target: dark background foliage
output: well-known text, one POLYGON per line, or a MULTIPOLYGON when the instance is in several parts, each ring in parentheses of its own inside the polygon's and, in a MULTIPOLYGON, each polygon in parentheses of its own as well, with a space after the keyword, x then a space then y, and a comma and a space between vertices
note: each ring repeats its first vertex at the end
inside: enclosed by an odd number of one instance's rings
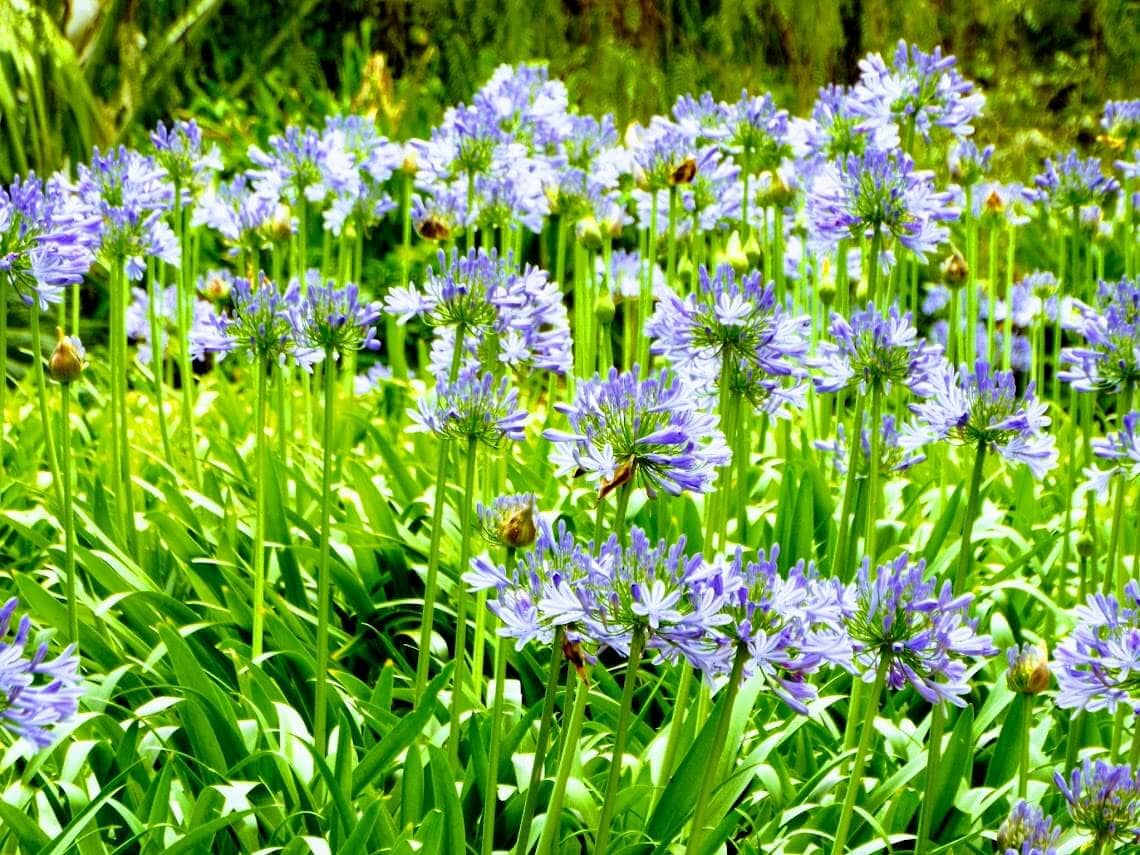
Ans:
POLYGON ((1092 144, 1103 99, 1135 96, 1140 82, 1140 3, 1135 0, 995 0, 986 4, 961 0, 840 0, 776 0, 764 3, 735 0, 542 0, 282 0, 0 0, 0 88, 0 178, 33 167, 46 171, 77 160, 90 145, 137 139, 160 118, 192 114, 218 139, 243 149, 248 137, 261 138, 286 122, 318 121, 327 111, 351 109, 373 113, 388 133, 403 137, 425 133, 446 105, 467 98, 499 63, 545 58, 585 111, 614 111, 620 124, 667 110, 678 94, 708 89, 727 99, 743 88, 772 91, 787 108, 808 111, 819 85, 854 80, 859 59, 871 49, 890 53, 899 37, 954 53, 990 98, 978 136, 999 145, 999 159, 1024 175, 1063 140, 1092 144))

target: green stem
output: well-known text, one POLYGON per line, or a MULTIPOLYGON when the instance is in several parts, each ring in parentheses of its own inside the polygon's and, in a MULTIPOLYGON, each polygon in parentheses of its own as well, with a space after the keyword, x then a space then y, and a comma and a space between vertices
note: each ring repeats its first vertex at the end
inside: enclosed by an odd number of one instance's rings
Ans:
POLYGON ((8 300, 7 277, 0 277, 0 473, 4 473, 5 435, 7 427, 6 408, 8 377, 8 300))
MULTIPOLYGON (((867 508, 865 536, 865 553, 874 566, 877 556, 876 544, 877 534, 877 514, 879 483, 881 429, 882 419, 881 415, 883 391, 879 383, 874 382, 871 389, 871 414, 869 426, 870 448, 868 463, 868 491, 866 500, 867 508)), ((861 448, 861 425, 856 425, 850 439, 853 448, 861 448)))
POLYGON ((563 627, 558 627, 554 638, 544 701, 529 782, 524 803, 514 855, 525 855, 528 847, 530 830, 537 804, 537 792, 543 775, 546 752, 552 726, 553 717, 559 691, 561 668, 563 657, 563 642, 565 637, 563 627))
POLYGON ((868 754, 875 731, 874 724, 890 661, 887 655, 881 655, 875 678, 870 695, 866 700, 866 707, 861 726, 861 733, 851 774, 847 781, 846 791, 832 850, 832 855, 844 855, 856 800, 862 785, 862 778, 868 754))
POLYGON ((266 558, 265 554, 267 473, 265 432, 267 403, 267 376, 271 366, 263 359, 255 365, 258 373, 255 403, 255 461, 256 483, 253 567, 254 575, 252 630, 252 658, 256 660, 263 652, 264 606, 266 575, 266 558))
MULTIPOLYGON (((186 220, 186 213, 181 200, 182 190, 176 181, 174 199, 174 216, 176 232, 180 247, 181 259, 177 275, 176 301, 179 365, 181 377, 183 424, 187 452, 191 466, 191 475, 196 486, 200 483, 196 446, 196 434, 194 410, 194 378, 189 348, 189 335, 192 323, 193 305, 192 254, 186 220)), ((257 270, 250 276, 256 285, 257 270)), ((151 338, 157 350, 157 339, 151 338)))
POLYGON ((942 703, 936 703, 933 708, 928 744, 928 756, 925 785, 915 850, 915 855, 923 855, 927 852, 933 820, 934 794, 935 788, 939 781, 939 769, 941 761, 941 747, 944 730, 945 715, 942 703))
POLYGON ((164 400, 164 356, 158 312, 159 302, 162 298, 156 268, 156 261, 152 258, 147 261, 148 308, 151 350, 151 366, 154 395, 161 440, 166 464, 173 472, 174 466, 174 458, 168 428, 164 400))
POLYGON ((78 655, 80 640, 80 635, 76 594, 76 545, 73 494, 74 465, 72 451, 70 421, 71 383, 65 382, 60 384, 61 413, 60 420, 61 455, 63 486, 63 520, 65 536, 65 572, 69 641, 74 644, 78 655))
POLYGON ((320 517, 320 546, 317 588, 317 630, 315 663, 316 679, 314 709, 314 743, 317 754, 322 757, 326 756, 327 740, 326 726, 327 716, 326 700, 329 663, 330 562, 331 483, 334 415, 336 392, 335 380, 336 376, 335 350, 327 346, 323 363, 324 375, 324 411, 322 439, 322 467, 320 517))
POLYGON ((866 395, 858 394, 856 404, 852 429, 849 434, 849 456, 835 554, 831 573, 845 582, 849 581, 854 572, 848 572, 849 559, 847 554, 849 535, 856 483, 856 472, 862 424, 865 410, 866 395))
POLYGON ((784 210, 782 204, 777 204, 773 208, 772 264, 777 298, 781 306, 785 305, 787 288, 784 266, 784 210))
POLYGON ((956 593, 961 594, 967 590, 966 586, 971 567, 973 547, 972 540, 972 532, 978 510, 981 484, 983 479, 986 444, 984 440, 980 440, 976 448, 974 464, 968 493, 966 513, 963 525, 959 559, 954 588, 956 593))
MULTIPOLYGON (((613 530, 617 535, 622 547, 628 543, 628 537, 629 533, 625 525, 626 516, 629 502, 633 487, 633 482, 629 481, 618 489, 616 504, 613 530)), ((597 543, 595 547, 600 548, 601 544, 597 543)))
POLYGON ((995 343, 997 293, 998 225, 990 226, 989 236, 988 272, 987 289, 988 302, 987 323, 986 361, 992 365, 995 359, 994 347, 995 343))
POLYGON ((623 689, 603 804, 598 824, 594 855, 603 855, 607 853, 612 821, 619 789, 623 759, 632 711, 633 700, 641 657, 646 641, 646 628, 639 626, 633 630, 623 684, 623 689))
MULTIPOLYGON (((481 847, 481 855, 492 855, 493 851, 495 818, 496 818, 498 774, 502 733, 504 724, 506 663, 510 647, 510 640, 504 636, 499 639, 496 652, 495 673, 495 698, 492 706, 491 725, 491 740, 488 752, 487 780, 484 789, 484 804, 481 847)), ((512 562, 508 559, 507 566, 512 562)))
POLYGON ((466 649, 468 592, 462 578, 470 560, 470 534, 478 440, 472 435, 468 441, 465 460, 466 464, 460 511, 460 561, 457 570, 456 623, 454 657, 455 664, 454 679, 451 701, 451 717, 448 746, 450 759, 454 765, 458 765, 461 730, 461 717, 465 707, 467 685, 467 666, 466 649))
POLYGON ((33 372, 36 384, 39 409, 44 437, 45 451, 52 479, 52 483, 58 504, 62 508, 65 498, 48 404, 48 396, 44 366, 40 320, 40 309, 38 303, 33 303, 29 310, 31 337, 33 372))
MULTIPOLYGON (((1116 579, 1120 576, 1122 585, 1126 581, 1120 559, 1120 546, 1124 524, 1123 518, 1128 479, 1122 475, 1116 479, 1112 523, 1109 534, 1109 540, 1104 587, 1104 594, 1113 593, 1116 587, 1116 579)), ((1122 388, 1118 405, 1119 422, 1122 426, 1124 416, 1131 411, 1133 395, 1133 384, 1129 381, 1125 381, 1122 388)))
POLYGON ((637 330, 638 360, 643 377, 648 375, 650 359, 648 337, 645 333, 645 324, 652 315, 653 301, 653 273, 656 263, 658 196, 657 191, 651 191, 651 212, 647 240, 647 253, 644 261, 645 269, 641 284, 641 291, 638 306, 639 322, 637 330))
POLYGON ((130 461, 130 422, 127 397, 127 339, 125 314, 127 293, 124 260, 116 257, 110 262, 111 304, 112 373, 111 384, 114 410, 117 415, 113 423, 114 435, 112 439, 113 451, 112 460, 116 470, 115 484, 120 491, 119 497, 124 538, 128 551, 137 557, 132 476, 132 469, 130 461))
POLYGON ((696 855, 699 851, 699 845, 704 832, 706 813, 712 793, 720 781, 720 766, 723 761, 734 704, 743 675, 743 670, 749 654, 746 646, 739 645, 734 659, 733 667, 718 716, 710 751, 705 763, 704 772, 694 808, 691 831, 686 850, 686 855, 696 855))
POLYGON ((1030 759, 1031 731, 1033 723, 1033 694, 1024 694, 1021 696, 1023 707, 1022 736, 1020 749, 1018 789, 1019 798, 1026 799, 1027 793, 1030 759))
POLYGON ((885 308, 885 295, 879 294, 879 285, 882 278, 880 274, 879 263, 883 240, 880 228, 876 226, 872 236, 869 253, 865 261, 868 273, 868 297, 874 301, 877 307, 885 308))
POLYGON ((676 226, 678 203, 678 185, 670 185, 669 191, 668 214, 667 247, 667 276, 670 287, 677 289, 676 272, 676 226))
MULTIPOLYGON (((551 855, 555 838, 561 829, 562 811, 567 783, 578 755, 578 744, 581 734, 589 691, 588 685, 584 679, 575 679, 571 676, 575 690, 572 713, 563 737, 564 745, 542 833, 537 850, 537 855, 551 855)), ((525 839, 520 835, 520 843, 515 855, 522 855, 525 851, 525 839)))
POLYGON ((681 666, 681 672, 669 726, 669 732, 661 767, 661 773, 659 785, 663 788, 671 778, 682 732, 693 681, 693 668, 688 659, 683 659, 681 666))

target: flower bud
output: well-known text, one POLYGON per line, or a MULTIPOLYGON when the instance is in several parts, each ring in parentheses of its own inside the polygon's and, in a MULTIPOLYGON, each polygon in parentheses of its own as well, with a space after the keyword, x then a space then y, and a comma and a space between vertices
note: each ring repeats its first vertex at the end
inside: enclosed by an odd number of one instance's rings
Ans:
POLYGON ((942 273, 948 285, 953 288, 959 286, 965 282, 969 272, 966 260, 962 254, 955 249, 944 261, 942 267, 942 273))
POLYGON ((754 268, 759 267, 763 257, 762 249, 755 233, 752 233, 744 244, 743 250, 750 266, 754 268))
POLYGON ((219 271, 214 271, 206 276, 201 287, 201 294, 208 302, 218 303, 228 299, 232 288, 231 281, 219 271))
POLYGON ((71 337, 66 335, 61 327, 57 327, 58 340, 49 361, 49 372, 53 380, 60 383, 66 384, 78 379, 85 366, 85 351, 78 337, 71 337))
POLYGON ((677 263, 677 275, 679 280, 687 287, 691 286, 693 282, 695 272, 693 263, 691 258, 687 254, 677 263))
POLYGON ((824 283, 819 286, 818 291, 819 298, 822 304, 826 307, 833 305, 837 295, 837 289, 833 283, 824 283))
POLYGON ((404 156, 400 167, 402 172, 407 175, 414 176, 418 169, 418 158, 416 150, 410 145, 406 145, 403 152, 404 156))
POLYGON ((595 302, 594 310, 595 316, 601 326, 607 326, 611 324, 615 316, 616 310, 613 298, 609 288, 603 286, 595 302))
POLYGON ((268 222, 268 236, 275 242, 283 242, 289 240, 293 234, 293 220, 290 208, 286 205, 278 203, 272 216, 268 222))
POLYGON ((575 232, 576 238, 581 245, 586 248, 591 250, 598 249, 601 245, 602 237, 600 227, 595 217, 590 214, 578 220, 575 226, 575 232))
POLYGON ((1009 666, 1006 677, 1008 687, 1014 692, 1031 695, 1043 693, 1049 686, 1051 675, 1049 668, 1047 650, 1040 648, 1026 644, 1019 651, 1015 646, 1007 651, 1009 666))
POLYGON ((1093 541, 1087 536, 1083 536, 1078 541, 1076 545, 1076 550, 1079 557, 1086 560, 1092 556, 1093 552, 1093 541))
POLYGON ((505 545, 512 548, 525 548, 534 543, 537 533, 533 513, 533 504, 529 503, 521 506, 502 521, 499 528, 499 536, 505 545))
POLYGON ((745 252, 738 232, 734 231, 730 236, 725 246, 723 255, 725 260, 737 274, 741 274, 749 269, 749 260, 745 252))
POLYGON ((992 190, 986 197, 983 204, 986 212, 997 214, 1004 212, 1006 204, 1004 199, 997 190, 992 190))

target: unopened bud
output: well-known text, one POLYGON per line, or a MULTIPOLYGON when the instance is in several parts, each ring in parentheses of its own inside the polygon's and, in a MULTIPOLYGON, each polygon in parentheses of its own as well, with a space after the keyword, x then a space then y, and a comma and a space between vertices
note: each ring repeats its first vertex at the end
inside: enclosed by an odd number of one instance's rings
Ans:
POLYGON ((513 548, 526 548, 535 542, 537 532, 534 517, 534 508, 533 503, 527 503, 522 505, 502 520, 499 529, 499 537, 506 546, 513 548))
POLYGON ((80 377, 85 365, 85 351, 82 344, 78 338, 65 335, 63 328, 57 327, 58 340, 49 360, 49 368, 50 376, 57 382, 65 384, 72 382, 80 377))
POLYGON ((741 274, 749 269, 749 260, 745 252, 738 232, 734 231, 730 236, 726 244, 724 251, 724 259, 732 268, 737 274, 741 274))
POLYGON ((201 291, 203 298, 210 302, 216 303, 224 301, 229 297, 232 287, 231 282, 228 277, 217 271, 214 271, 207 275, 202 284, 201 291))
POLYGON ((1006 675, 1007 685, 1012 691, 1023 694, 1039 694, 1048 689, 1051 677, 1047 652, 1044 648, 1040 648, 1026 644, 1021 649, 1011 648, 1008 652, 1009 667, 1006 675))
POLYGON ((968 276, 968 268, 966 260, 960 252, 954 250, 944 261, 942 267, 943 276, 950 287, 954 287, 963 284, 968 276))
POLYGON ((448 239, 451 234, 451 230, 447 223, 435 216, 429 216, 417 225, 416 230, 418 234, 426 240, 441 241, 448 239))
POLYGON ((762 248, 754 232, 743 245, 743 250, 750 266, 754 268, 759 267, 763 257, 762 248))
POLYGON ((818 292, 821 303, 826 307, 833 305, 837 296, 837 289, 833 283, 824 283, 819 286, 818 292))
POLYGON ((595 217, 589 214, 576 222, 575 231, 576 238, 581 245, 588 249, 596 249, 600 247, 602 240, 601 229, 595 217))
POLYGON ((606 326, 611 324, 615 316, 616 310, 612 295, 608 287, 603 287, 595 302, 594 311, 596 318, 601 325, 606 326))
POLYGON ((1092 556, 1093 552, 1093 541, 1088 536, 1083 536, 1078 541, 1076 545, 1076 550, 1079 557, 1086 560, 1092 556))
POLYGON ((289 240, 293 234, 293 220, 290 208, 283 204, 278 204, 268 223, 268 232, 270 239, 276 242, 283 242, 289 240))
POLYGON ((677 275, 679 280, 687 287, 691 286, 694 280, 695 269, 691 258, 687 254, 677 263, 677 275))

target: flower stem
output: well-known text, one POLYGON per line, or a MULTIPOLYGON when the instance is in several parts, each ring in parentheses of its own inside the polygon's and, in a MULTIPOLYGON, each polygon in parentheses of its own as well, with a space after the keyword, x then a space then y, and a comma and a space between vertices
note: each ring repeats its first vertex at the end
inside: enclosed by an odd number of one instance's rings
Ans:
POLYGON ((980 492, 984 471, 984 462, 986 450, 985 440, 981 440, 977 445, 973 469, 969 489, 961 542, 958 566, 954 586, 955 592, 960 594, 965 591, 971 567, 972 557, 972 531, 978 511, 980 492))
POLYGON ((537 791, 543 775, 546 751, 551 731, 554 712, 558 697, 563 653, 564 630, 560 626, 556 632, 553 642, 546 689, 529 782, 527 788, 515 851, 513 855, 524 855, 528 847, 530 830, 537 804, 537 791))
POLYGON ((330 552, 331 483, 334 415, 336 395, 334 349, 327 346, 323 363, 324 375, 324 413, 322 439, 322 469, 320 515, 320 546, 317 588, 317 629, 315 665, 316 677, 314 713, 314 744, 318 756, 325 757, 327 745, 326 721, 327 717, 326 698, 329 666, 330 552))
POLYGON ((1025 799, 1027 795, 1028 779, 1030 763, 1031 730, 1033 723, 1034 702, 1032 694, 1023 694, 1022 698, 1023 708, 1022 737, 1020 749, 1018 789, 1019 798, 1025 799))
POLYGON ((832 568, 832 575, 841 579, 845 582, 849 581, 853 574, 854 564, 847 559, 849 535, 856 483, 857 456, 859 445, 854 438, 860 436, 867 397, 860 393, 857 397, 852 430, 849 435, 849 456, 838 531, 832 568), (850 563, 852 572, 848 572, 850 563))
MULTIPOLYGON (((1118 575, 1120 546, 1124 524, 1123 517, 1128 479, 1122 476, 1116 479, 1112 523, 1110 529, 1104 588, 1104 594, 1113 593, 1118 575)), ((1119 419, 1123 427, 1123 418, 1131 410, 1133 395, 1133 385, 1131 381, 1125 381, 1122 388, 1118 405, 1119 419)), ((1125 575, 1120 573, 1121 578, 1125 575)))
POLYGON ((122 517, 122 533, 127 550, 134 556, 137 533, 135 529, 133 492, 130 458, 130 423, 127 398, 127 354, 125 261, 121 258, 113 258, 110 263, 111 339, 111 385, 113 404, 113 446, 112 462, 115 469, 115 479, 122 517))
MULTIPOLYGON (((874 382, 871 391, 871 414, 869 426, 870 448, 868 463, 868 492, 866 502, 867 507, 865 537, 865 553, 873 564, 876 560, 877 518, 879 483, 881 428, 882 420, 881 415, 883 391, 879 383, 874 382)), ((852 449, 862 448, 861 425, 855 424, 850 439, 852 449)))
POLYGON ((646 629, 640 626, 634 629, 631 639, 618 718, 602 810, 599 818, 594 855, 605 855, 608 851, 610 831, 620 783, 625 745, 627 740, 633 701, 639 667, 646 640, 646 629))
POLYGON ((510 639, 504 636, 499 639, 496 652, 495 673, 495 695, 492 707, 491 722, 491 738, 488 754, 487 778, 484 790, 484 804, 481 847, 481 855, 492 855, 493 851, 495 818, 496 818, 498 774, 500 747, 504 722, 506 663, 510 647, 510 639))
POLYGON ((48 396, 44 369, 40 319, 40 310, 38 302, 34 302, 29 311, 33 365, 33 372, 37 388, 38 400, 44 438, 45 450, 52 478, 53 489, 61 508, 65 499, 51 420, 48 407, 48 396))
MULTIPOLYGON (((575 679, 571 673, 571 679, 575 688, 574 693, 573 709, 563 737, 564 744, 544 826, 537 850, 537 855, 551 855, 555 838, 560 830, 562 817, 562 810, 567 782, 578 754, 578 744, 581 734, 589 688, 585 679, 575 679)), ((525 851, 525 838, 520 835, 519 848, 516 849, 516 855, 522 855, 525 851)))
POLYGON ((7 278, 0 278, 0 474, 5 470, 4 460, 5 446, 4 442, 7 425, 6 414, 7 386, 8 382, 8 307, 7 278))
POLYGON ((60 384, 60 400, 61 404, 60 423, 61 452, 60 459, 62 468, 63 494, 62 518, 65 536, 65 574, 69 641, 75 646, 77 656, 79 651, 80 634, 76 596, 76 547, 73 493, 74 462, 72 456, 70 420, 71 383, 65 382, 60 384))
POLYGON ((872 236, 869 253, 866 260, 868 281, 868 297, 874 301, 876 306, 885 309, 886 294, 880 294, 880 282, 882 278, 880 274, 879 262, 882 246, 882 235, 880 229, 877 225, 872 236))
POLYGON ((466 585, 462 583, 461 578, 470 560, 470 535, 472 506, 474 502, 474 487, 478 440, 473 435, 468 441, 465 460, 466 464, 460 512, 460 560, 456 575, 461 579, 457 586, 454 659, 455 663, 454 680, 451 701, 450 727, 448 744, 450 758, 453 764, 458 764, 461 729, 461 717, 465 704, 465 693, 467 689, 467 667, 466 650, 468 593, 466 585))
POLYGON ((271 366, 264 359, 255 366, 258 373, 255 403, 255 461, 256 483, 253 567, 254 575, 252 630, 252 658, 257 659, 263 651, 264 604, 266 576, 266 557, 265 553, 267 473, 265 436, 267 401, 267 376, 271 366))
POLYGON ((669 726, 669 732, 662 761, 660 781, 659 783, 662 788, 671 778, 682 732, 693 681, 693 667, 687 659, 683 659, 680 667, 681 671, 669 726))
MULTIPOLYGON (((613 531, 617 534, 619 542, 624 547, 628 542, 628 531, 625 525, 626 516, 629 502, 633 487, 633 482, 631 481, 619 487, 617 496, 613 531)), ((595 547, 600 549, 602 543, 597 543, 595 547)))
POLYGON ((935 787, 940 779, 941 748, 945 721, 943 703, 936 703, 933 708, 928 743, 928 756, 925 786, 914 855, 925 855, 928 848, 933 819, 934 795, 935 787))
MULTIPOLYGON (((175 228, 180 248, 180 261, 176 276, 176 311, 177 319, 179 366, 183 399, 183 426, 193 482, 199 485, 199 470, 196 449, 196 432, 194 414, 193 375, 189 347, 189 336, 193 317, 192 254, 186 220, 186 212, 181 200, 182 188, 175 182, 174 214, 175 228)), ((251 281, 257 278, 254 270, 251 281)), ((152 343, 157 341, 152 335, 152 343)))
POLYGON ((861 733, 851 774, 847 781, 846 791, 832 850, 832 855, 843 855, 846 851, 846 844, 849 833, 856 799, 862 786, 862 777, 871 743, 875 732, 874 724, 890 661, 884 654, 880 661, 870 695, 866 700, 866 707, 861 727, 861 733))
POLYGON ((678 212, 678 186, 674 184, 669 186, 668 219, 667 244, 667 276, 670 287, 680 291, 677 287, 676 275, 677 271, 676 264, 676 223, 678 212))
POLYGON ((686 850, 686 855, 696 855, 699 851, 699 844, 703 835, 708 803, 712 793, 720 780, 720 765, 723 760, 734 704, 743 675, 744 666, 748 658, 747 646, 739 645, 734 659, 732 671, 725 689, 725 696, 719 712, 709 755, 706 761, 701 786, 698 791, 694 808, 691 831, 686 850))
POLYGON ((642 370, 642 376, 647 376, 649 368, 649 339, 645 332, 645 326, 652 314, 653 304, 653 274, 656 263, 658 202, 658 193, 652 190, 651 201, 651 212, 648 231, 646 256, 643 260, 645 267, 641 284, 640 298, 638 302, 639 322, 637 329, 637 361, 642 370))
POLYGON ((159 323, 158 308, 159 302, 162 298, 161 290, 159 286, 155 260, 151 258, 147 262, 148 308, 151 350, 151 367, 156 409, 165 462, 173 471, 174 459, 170 440, 164 401, 164 351, 159 323))

